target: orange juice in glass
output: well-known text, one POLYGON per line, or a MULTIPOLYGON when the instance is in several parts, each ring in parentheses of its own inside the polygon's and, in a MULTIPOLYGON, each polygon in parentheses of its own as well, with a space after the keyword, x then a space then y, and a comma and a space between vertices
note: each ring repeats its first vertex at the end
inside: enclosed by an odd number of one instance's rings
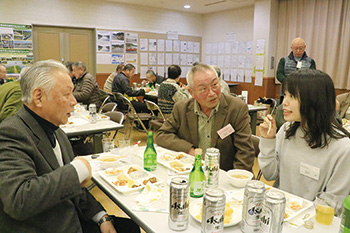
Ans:
POLYGON ((329 225, 332 224, 333 218, 334 216, 337 203, 336 200, 336 196, 332 194, 328 193, 321 192, 316 194, 316 198, 314 204, 315 204, 316 212, 316 221, 321 224, 325 225, 329 225))

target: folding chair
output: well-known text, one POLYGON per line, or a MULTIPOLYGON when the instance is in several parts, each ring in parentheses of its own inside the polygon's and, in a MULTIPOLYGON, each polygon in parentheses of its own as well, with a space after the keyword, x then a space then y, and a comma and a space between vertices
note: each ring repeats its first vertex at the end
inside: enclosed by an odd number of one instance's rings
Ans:
POLYGON ((149 121, 149 128, 152 130, 156 131, 161 127, 165 120, 165 118, 161 110, 158 105, 153 102, 148 100, 144 100, 145 104, 146 102, 147 109, 151 111, 152 115, 152 120, 149 121), (158 111, 158 113, 159 115, 157 116, 154 111, 158 111), (160 117, 158 116, 160 115, 160 117))
MULTIPOLYGON (((109 111, 104 114, 108 116, 109 116, 111 120, 117 123, 122 124, 124 119, 124 114, 122 112, 116 111, 109 111)), ((118 130, 116 130, 114 135, 113 138, 113 142, 117 134, 118 130)))
POLYGON ((117 103, 107 103, 105 104, 100 107, 99 113, 111 112, 115 111, 117 107, 117 103))
MULTIPOLYGON (((115 97, 118 99, 124 101, 122 102, 128 106, 128 111, 126 114, 126 119, 130 119, 132 125, 132 122, 137 121, 138 121, 140 125, 141 125, 145 132, 147 132, 147 129, 142 121, 145 120, 150 120, 152 119, 152 115, 148 113, 137 113, 134 107, 130 101, 123 95, 120 93, 114 93, 115 97)), ((125 122, 128 123, 130 122, 125 122)))

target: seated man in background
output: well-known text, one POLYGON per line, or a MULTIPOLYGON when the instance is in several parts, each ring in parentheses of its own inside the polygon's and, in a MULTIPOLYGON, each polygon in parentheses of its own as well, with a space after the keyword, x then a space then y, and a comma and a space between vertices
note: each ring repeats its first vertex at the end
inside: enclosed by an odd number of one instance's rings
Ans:
POLYGON ((22 94, 20 86, 20 81, 19 81, 21 77, 29 68, 30 67, 25 67, 21 70, 19 78, 15 81, 6 83, 5 84, 0 86, 0 123, 6 118, 14 115, 19 109, 22 105, 22 94))
POLYGON ((161 84, 164 80, 165 82, 165 78, 164 77, 157 74, 152 70, 148 70, 146 73, 146 78, 148 81, 148 86, 151 88, 155 89, 156 84, 161 84))
POLYGON ((350 92, 348 93, 344 93, 339 95, 338 94, 336 98, 337 100, 337 109, 336 109, 339 114, 340 119, 341 118, 345 118, 349 120, 350 120, 350 114, 348 117, 347 112, 349 112, 350 104, 350 92))
MULTIPOLYGON (((114 78, 112 86, 112 92, 115 93, 120 93, 128 97, 137 112, 149 112, 147 108, 145 103, 137 101, 137 99, 135 98, 129 98, 132 97, 143 96, 151 90, 151 89, 147 87, 147 88, 136 90, 134 90, 131 88, 129 79, 133 76, 135 71, 135 67, 131 64, 127 64, 124 68, 122 72, 121 72, 114 78)), ((117 100, 118 105, 118 109, 122 110, 127 109, 127 105, 126 107, 123 102, 117 100)))
POLYGON ((95 78, 91 74, 87 72, 85 63, 78 61, 79 62, 74 62, 72 66, 74 75, 76 78, 76 85, 75 83, 73 94, 77 101, 87 105, 91 104, 95 104, 98 110, 101 104, 100 91, 100 90, 95 78))
POLYGON ((0 232, 41 233, 47 232, 64 233, 92 233, 103 232, 116 233, 115 226, 118 232, 139 232, 139 227, 129 219, 113 217, 114 227, 111 218, 83 185, 91 179, 91 168, 89 162, 81 157, 74 158, 73 152, 66 135, 58 125, 66 124, 76 102, 72 93, 73 85, 64 65, 57 61, 49 60, 35 63, 23 76, 20 82, 22 90, 24 107, 20 109, 16 115, 3 121, 0 126, 0 232))
POLYGON ((170 115, 173 109, 173 107, 175 103, 186 99, 189 97, 184 90, 177 83, 179 82, 181 74, 181 68, 177 65, 171 65, 168 69, 168 79, 161 83, 158 92, 158 104, 162 112, 166 118, 170 115))
POLYGON ((220 168, 224 170, 237 169, 245 169, 251 171, 254 161, 254 150, 251 139, 250 118, 248 114, 248 106, 240 99, 230 95, 222 94, 216 71, 208 65, 201 64, 193 67, 191 71, 187 74, 187 79, 189 91, 193 98, 190 98, 175 104, 171 116, 163 124, 156 137, 156 141, 158 145, 172 150, 185 152, 194 155, 194 148, 201 148, 205 154, 206 148, 213 147, 220 149, 220 168))
POLYGON ((221 71, 219 67, 215 65, 212 66, 217 73, 218 76, 221 89, 221 92, 226 94, 228 95, 230 94, 230 90, 228 85, 221 77, 221 71))
POLYGON ((74 85, 76 84, 76 77, 74 75, 73 70, 73 66, 74 62, 67 61, 65 65, 68 70, 68 73, 71 78, 74 85))
POLYGON ((116 72, 111 73, 107 79, 104 85, 104 91, 108 93, 112 93, 112 84, 115 77, 115 76, 121 72, 122 72, 123 68, 124 68, 124 64, 119 64, 116 68, 116 72))
POLYGON ((7 71, 6 67, 2 64, 0 64, 0 85, 4 84, 6 81, 6 75, 7 71))

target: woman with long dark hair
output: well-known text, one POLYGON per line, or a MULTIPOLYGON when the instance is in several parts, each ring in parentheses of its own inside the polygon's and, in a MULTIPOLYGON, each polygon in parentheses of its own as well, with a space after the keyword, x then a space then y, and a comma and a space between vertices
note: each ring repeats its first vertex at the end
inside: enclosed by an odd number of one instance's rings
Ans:
POLYGON ((339 199, 343 198, 350 193, 350 134, 336 121, 335 114, 336 97, 333 83, 330 77, 326 73, 316 70, 306 69, 296 71, 292 73, 285 79, 283 88, 285 95, 283 102, 283 114, 286 121, 276 135, 276 121, 270 116, 266 117, 264 121, 260 126, 260 133, 261 137, 260 144, 259 164, 263 174, 267 180, 278 180, 275 186, 283 190, 308 199, 313 200, 317 192, 327 192, 336 195, 339 199))

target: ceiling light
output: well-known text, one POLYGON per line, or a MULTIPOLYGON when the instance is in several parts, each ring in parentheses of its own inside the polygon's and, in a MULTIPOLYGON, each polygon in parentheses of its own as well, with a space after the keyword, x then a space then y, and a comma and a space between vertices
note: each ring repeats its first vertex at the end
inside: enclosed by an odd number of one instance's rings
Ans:
POLYGON ((190 5, 186 5, 185 4, 184 8, 188 9, 192 7, 190 5))

